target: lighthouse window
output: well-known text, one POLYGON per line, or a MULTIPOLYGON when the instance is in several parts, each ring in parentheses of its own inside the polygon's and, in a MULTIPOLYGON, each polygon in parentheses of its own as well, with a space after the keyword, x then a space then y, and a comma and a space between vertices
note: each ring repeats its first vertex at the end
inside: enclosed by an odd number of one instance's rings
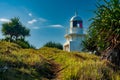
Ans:
POLYGON ((77 27, 77 21, 73 21, 73 27, 77 27))
POLYGON ((77 22, 77 27, 79 27, 80 26, 77 22))
POLYGON ((82 28, 82 23, 79 23, 79 27, 82 28))

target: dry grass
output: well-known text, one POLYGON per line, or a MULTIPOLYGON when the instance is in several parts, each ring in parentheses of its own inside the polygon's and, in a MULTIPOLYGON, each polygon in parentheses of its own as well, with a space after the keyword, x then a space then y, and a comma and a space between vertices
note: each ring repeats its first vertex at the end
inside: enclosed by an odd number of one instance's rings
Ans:
POLYGON ((82 52, 81 53, 75 52, 68 52, 60 50, 53 48, 42 48, 38 50, 30 49, 22 49, 17 45, 12 43, 6 42, 0 42, 0 68, 4 68, 6 65, 8 69, 4 72, 5 71, 0 70, 0 78, 6 80, 47 80, 51 79, 58 80, 120 80, 120 73, 119 71, 115 72, 113 70, 111 66, 113 65, 110 62, 106 61, 102 61, 96 56, 95 55, 82 52), (10 53, 7 53, 8 52, 10 53))

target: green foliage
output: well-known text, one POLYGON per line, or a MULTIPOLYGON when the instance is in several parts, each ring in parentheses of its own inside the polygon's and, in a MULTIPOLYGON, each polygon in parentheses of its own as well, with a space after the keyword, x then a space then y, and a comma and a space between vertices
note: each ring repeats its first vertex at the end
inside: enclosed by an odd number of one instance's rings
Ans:
POLYGON ((15 17, 13 18, 12 18, 10 22, 4 23, 2 25, 2 32, 5 37, 6 38, 1 40, 5 41, 3 40, 8 41, 15 43, 19 45, 23 48, 36 48, 34 46, 30 45, 28 41, 25 40, 25 37, 30 35, 30 30, 24 26, 23 25, 20 21, 19 18, 15 17))
POLYGON ((23 49, 17 45, 13 43, 2 41, 0 43, 0 71, 1 69, 0 75, 0 79, 7 80, 51 80, 49 79, 54 80, 107 80, 105 79, 112 80, 119 80, 120 78, 120 74, 119 70, 116 72, 113 71, 112 67, 114 67, 114 65, 107 61, 101 61, 98 56, 93 55, 93 54, 86 53, 80 52, 82 53, 74 52, 69 52, 63 51, 59 49, 53 48, 49 48, 45 47, 38 50, 30 49, 23 49), (7 69, 6 71, 2 71, 5 70, 2 68, 7 67, 7 69))
POLYGON ((109 47, 114 47, 112 46, 116 47, 116 44, 120 44, 120 4, 119 6, 120 2, 119 0, 101 0, 103 4, 99 4, 98 2, 97 6, 97 10, 95 11, 95 15, 96 14, 94 18, 92 18, 92 22, 90 26, 88 31, 88 35, 85 41, 84 40, 84 44, 85 48, 89 51, 93 51, 91 52, 96 51, 98 53, 100 53, 109 47))
POLYGON ((25 49, 26 48, 31 48, 35 49, 36 48, 28 43, 30 42, 23 40, 25 39, 19 39, 15 41, 12 41, 17 44, 23 48, 25 49))
POLYGON ((2 32, 5 37, 10 41, 13 40, 11 41, 16 40, 20 38, 21 40, 23 38, 24 40, 25 37, 30 35, 30 30, 23 26, 23 25, 19 20, 19 18, 15 17, 13 18, 12 18, 10 22, 4 23, 2 25, 2 32))
POLYGON ((62 50, 63 48, 62 44, 58 43, 57 43, 50 41, 51 42, 47 42, 43 47, 48 47, 60 49, 62 50))

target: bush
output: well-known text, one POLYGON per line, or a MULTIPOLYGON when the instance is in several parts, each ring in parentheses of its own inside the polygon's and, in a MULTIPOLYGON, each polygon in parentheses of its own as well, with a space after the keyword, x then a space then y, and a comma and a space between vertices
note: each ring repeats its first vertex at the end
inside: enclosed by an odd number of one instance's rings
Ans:
POLYGON ((62 44, 58 43, 57 43, 50 41, 51 42, 47 42, 43 47, 48 47, 60 49, 62 50, 63 48, 62 44))
POLYGON ((12 41, 17 44, 23 48, 34 48, 35 50, 35 47, 34 46, 29 44, 29 42, 24 40, 25 39, 19 39, 15 41, 12 41))

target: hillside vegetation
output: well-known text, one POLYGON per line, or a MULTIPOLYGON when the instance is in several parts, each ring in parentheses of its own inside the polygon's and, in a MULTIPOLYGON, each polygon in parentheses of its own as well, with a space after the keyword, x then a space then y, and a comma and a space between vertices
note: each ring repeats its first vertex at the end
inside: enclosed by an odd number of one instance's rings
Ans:
POLYGON ((0 80, 48 80, 52 79, 53 80, 120 80, 120 71, 118 70, 114 70, 114 67, 116 67, 109 62, 104 60, 105 61, 101 61, 100 58, 92 54, 86 53, 80 52, 82 53, 74 52, 68 52, 53 48, 49 48, 45 47, 38 50, 30 49, 23 49, 19 46, 10 42, 0 41, 0 80))

